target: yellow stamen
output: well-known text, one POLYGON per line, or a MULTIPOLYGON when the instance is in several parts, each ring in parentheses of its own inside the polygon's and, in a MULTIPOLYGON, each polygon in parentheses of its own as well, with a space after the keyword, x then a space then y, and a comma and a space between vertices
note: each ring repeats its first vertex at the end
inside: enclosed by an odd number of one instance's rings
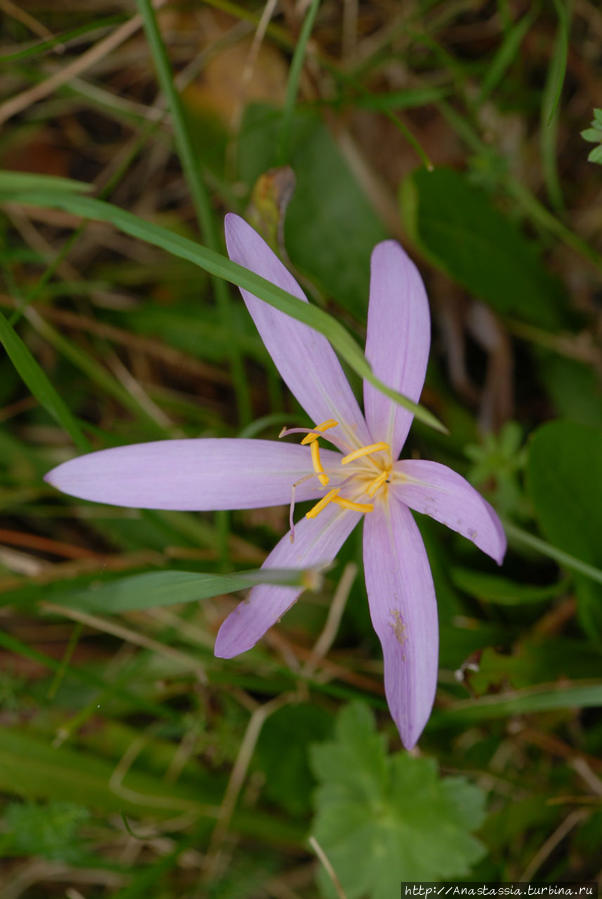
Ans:
POLYGON ((316 517, 329 503, 333 501, 339 492, 340 488, 334 488, 327 493, 323 498, 318 501, 315 506, 310 509, 306 514, 306 518, 310 519, 316 517))
POLYGON ((368 513, 373 511, 374 505, 370 503, 360 503, 336 496, 332 497, 332 501, 343 508, 364 513, 368 513))
POLYGON ((365 492, 368 497, 373 497, 379 489, 387 480, 390 474, 390 471, 384 471, 379 475, 371 482, 369 486, 365 492))
POLYGON ((330 419, 318 425, 301 440, 301 445, 305 445, 314 443, 322 433, 338 425, 337 421, 333 419, 330 419))
POLYGON ((347 464, 357 459, 376 452, 385 451, 391 452, 390 445, 384 442, 380 442, 365 446, 348 454, 341 459, 341 464, 347 464))
POLYGON ((329 483, 329 478, 324 471, 320 458, 319 451, 319 445, 316 438, 316 441, 311 443, 310 447, 312 462, 314 470, 318 476, 320 483, 324 486, 329 483))

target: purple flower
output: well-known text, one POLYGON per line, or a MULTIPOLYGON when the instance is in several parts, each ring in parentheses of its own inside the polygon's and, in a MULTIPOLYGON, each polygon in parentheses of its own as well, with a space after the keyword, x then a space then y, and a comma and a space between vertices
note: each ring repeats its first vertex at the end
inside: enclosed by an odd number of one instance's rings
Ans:
MULTIPOLYGON (((285 535, 266 559, 265 567, 302 568, 330 562, 356 525, 363 519, 364 569, 372 623, 383 647, 386 698, 405 747, 413 748, 431 712, 437 682, 438 630, 435 593, 426 551, 410 509, 425 513, 457 531, 501 564, 506 548, 505 535, 496 513, 466 480, 442 464, 419 460, 398 460, 413 416, 365 381, 363 386, 365 419, 332 348, 323 336, 242 289, 244 301, 281 375, 316 427, 291 431, 304 434, 301 444, 241 439, 194 439, 162 441, 103 450, 66 462, 47 474, 47 480, 59 489, 82 498, 124 506, 159 509, 208 510, 261 507, 290 503, 293 484, 295 500, 318 500, 291 533, 285 535), (326 439, 340 451, 321 449, 320 439, 326 439)), ((395 241, 377 244, 372 254, 366 354, 377 378, 417 402, 423 387, 430 341, 429 307, 423 283, 413 263, 395 241)), ((296 600, 302 588, 259 584, 224 621, 216 638, 215 655, 228 659, 251 648, 296 600)), ((307 303, 299 285, 261 238, 242 218, 231 214, 226 217, 226 238, 229 257, 307 303)))

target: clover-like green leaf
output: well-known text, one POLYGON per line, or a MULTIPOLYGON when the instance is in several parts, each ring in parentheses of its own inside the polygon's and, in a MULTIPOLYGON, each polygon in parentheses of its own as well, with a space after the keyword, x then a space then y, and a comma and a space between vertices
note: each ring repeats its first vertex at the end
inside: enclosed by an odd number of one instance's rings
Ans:
MULTIPOLYGON (((483 823, 485 794, 462 777, 440 778, 434 759, 416 757, 401 752, 391 756, 386 755, 383 738, 377 734, 371 713, 365 705, 353 703, 342 710, 336 722, 334 741, 312 747, 311 762, 319 784, 315 797, 316 812, 314 834, 333 865, 348 899, 385 899, 398 894, 400 881, 460 877, 468 874, 472 864, 482 857, 485 848, 471 833, 483 823)), ((335 895, 329 879, 323 872, 319 877, 321 890, 327 898, 335 895)))

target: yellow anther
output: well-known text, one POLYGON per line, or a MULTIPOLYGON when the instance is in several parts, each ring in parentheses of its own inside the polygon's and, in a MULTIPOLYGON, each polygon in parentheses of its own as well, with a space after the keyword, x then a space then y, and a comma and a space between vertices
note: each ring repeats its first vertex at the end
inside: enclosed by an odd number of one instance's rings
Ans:
POLYGON ((357 459, 376 452, 385 451, 391 452, 390 445, 384 442, 380 442, 365 446, 348 454, 341 459, 341 464, 347 464, 357 459))
POLYGON ((320 458, 319 451, 319 445, 316 438, 316 441, 311 443, 310 447, 312 462, 314 470, 318 476, 320 483, 324 486, 329 483, 329 478, 324 471, 320 458))
POLYGON ((315 506, 310 509, 306 514, 306 518, 310 519, 316 517, 328 504, 334 500, 339 492, 340 488, 334 488, 327 493, 323 498, 318 501, 315 506))
POLYGON ((337 421, 333 419, 330 419, 318 425, 302 439, 301 443, 302 445, 313 444, 318 438, 320 434, 338 425, 337 421))
POLYGON ((370 484, 365 492, 368 497, 373 497, 379 489, 387 480, 390 474, 390 471, 384 471, 376 477, 370 484))
POLYGON ((364 513, 368 513, 373 511, 374 505, 370 503, 360 503, 336 496, 332 497, 332 501, 343 508, 364 513))

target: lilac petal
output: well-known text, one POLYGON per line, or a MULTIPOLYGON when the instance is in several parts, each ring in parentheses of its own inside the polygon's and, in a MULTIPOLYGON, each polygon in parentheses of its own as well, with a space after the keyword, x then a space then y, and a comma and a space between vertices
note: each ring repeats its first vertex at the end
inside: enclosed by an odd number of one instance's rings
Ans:
MULTIPOLYGON (((430 343, 430 321, 428 301, 422 280, 415 266, 396 241, 384 241, 374 248, 371 261, 371 281, 367 328, 366 357, 372 366, 374 374, 388 386, 417 402, 420 398, 425 376, 430 343)), ((365 381, 364 386, 364 404, 367 422, 374 440, 387 442, 392 446, 394 460, 398 457, 411 425, 413 414, 396 403, 365 381)))
MULTIPOLYGON (((243 298, 266 347, 286 384, 315 425, 332 418, 341 423, 338 427, 328 431, 327 438, 344 451, 367 444, 370 440, 364 419, 335 353, 326 338, 308 326, 291 318, 258 298, 246 290, 240 289, 243 298)), ((303 302, 308 302, 300 286, 261 237, 239 216, 228 214, 225 220, 226 248, 231 259, 299 298, 303 302)))
MULTIPOLYGON (((361 513, 347 511, 331 503, 313 519, 304 518, 295 527, 295 538, 292 544, 288 533, 282 538, 267 558, 263 567, 294 568, 304 568, 330 562, 361 518, 361 513)), ((223 621, 217 636, 214 651, 217 657, 230 658, 251 648, 265 633, 293 604, 303 588, 259 585, 251 589, 249 596, 223 621)))
POLYGON ((396 463, 395 470, 411 480, 395 482, 394 491, 398 499, 416 511, 426 514, 451 528, 470 540, 499 564, 503 561, 507 543, 505 534, 498 515, 488 502, 461 476, 447 466, 432 461, 414 460, 403 460, 396 463))
POLYGON ((411 749, 417 741, 430 715, 436 690, 438 662, 438 625, 435 593, 428 560, 421 536, 409 510, 393 498, 387 503, 376 507, 374 512, 367 514, 364 526, 364 564, 366 585, 372 622, 383 648, 385 691, 388 705, 405 747, 411 749))
MULTIPOLYGON (((47 474, 45 479, 61 491, 84 499, 127 507, 180 510, 206 510, 254 508, 291 503, 291 485, 312 470, 309 447, 263 440, 215 438, 159 441, 113 448, 75 458, 58 466, 47 474)), ((312 499, 323 495, 324 489, 315 477, 297 486, 296 500, 312 499)), ((321 457, 324 468, 339 467, 340 454, 322 449, 321 457)))

